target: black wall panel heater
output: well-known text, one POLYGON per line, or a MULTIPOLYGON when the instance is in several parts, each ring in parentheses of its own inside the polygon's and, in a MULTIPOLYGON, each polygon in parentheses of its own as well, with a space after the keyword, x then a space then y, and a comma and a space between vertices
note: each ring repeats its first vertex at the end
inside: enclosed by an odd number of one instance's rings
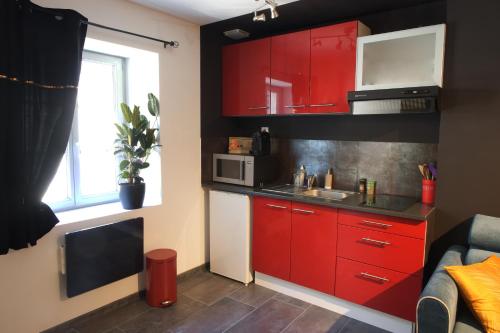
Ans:
POLYGON ((72 297, 143 271, 144 251, 143 241, 144 235, 144 223, 142 217, 123 221, 77 231, 66 233, 64 237, 63 253, 64 253, 63 267, 62 271, 66 278, 66 291, 67 297, 72 297))

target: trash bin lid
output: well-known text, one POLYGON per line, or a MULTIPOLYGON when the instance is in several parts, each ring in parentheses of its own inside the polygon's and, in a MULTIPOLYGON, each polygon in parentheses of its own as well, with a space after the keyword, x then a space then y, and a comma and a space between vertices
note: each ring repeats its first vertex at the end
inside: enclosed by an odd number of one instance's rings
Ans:
POLYGON ((175 260, 177 255, 176 251, 171 249, 156 249, 146 253, 146 258, 152 261, 161 262, 169 262, 175 260))

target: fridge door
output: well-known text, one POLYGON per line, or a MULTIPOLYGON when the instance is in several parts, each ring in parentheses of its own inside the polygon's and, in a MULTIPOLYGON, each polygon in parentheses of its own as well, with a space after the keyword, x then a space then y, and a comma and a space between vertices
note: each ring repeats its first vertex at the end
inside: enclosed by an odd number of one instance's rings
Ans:
POLYGON ((251 250, 251 219, 250 200, 249 196, 238 194, 211 190, 209 193, 210 221, 210 271, 247 284, 253 281, 250 256, 251 250))

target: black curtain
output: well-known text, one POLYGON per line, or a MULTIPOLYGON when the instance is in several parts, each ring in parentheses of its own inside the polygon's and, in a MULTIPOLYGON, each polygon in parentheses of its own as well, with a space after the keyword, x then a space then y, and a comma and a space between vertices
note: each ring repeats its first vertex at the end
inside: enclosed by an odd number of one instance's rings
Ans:
POLYGON ((86 19, 75 11, 43 8, 24 0, 0 0, 0 187, 2 209, 0 213, 0 254, 5 254, 11 249, 19 249, 35 245, 38 239, 51 230, 59 221, 50 208, 41 200, 57 170, 67 145, 74 113, 84 40, 86 33, 86 19))

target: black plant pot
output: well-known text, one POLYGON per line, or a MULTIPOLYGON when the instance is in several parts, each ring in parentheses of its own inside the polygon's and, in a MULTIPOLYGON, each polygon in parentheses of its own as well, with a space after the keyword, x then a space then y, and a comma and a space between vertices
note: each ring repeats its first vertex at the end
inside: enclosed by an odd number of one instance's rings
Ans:
POLYGON ((142 208, 144 200, 145 194, 145 183, 124 183, 120 185, 119 197, 123 207, 125 209, 131 210, 134 209, 142 208))

